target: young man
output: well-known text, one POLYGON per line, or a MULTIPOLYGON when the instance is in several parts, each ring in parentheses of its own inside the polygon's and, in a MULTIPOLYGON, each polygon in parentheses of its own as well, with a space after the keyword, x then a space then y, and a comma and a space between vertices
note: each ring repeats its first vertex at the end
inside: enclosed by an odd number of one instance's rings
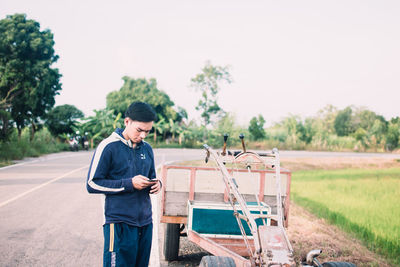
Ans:
POLYGON ((153 152, 151 146, 142 140, 149 134, 156 116, 154 111, 148 104, 141 102, 134 102, 129 106, 124 118, 125 129, 118 129, 100 143, 95 152, 89 169, 87 181, 87 189, 89 193, 99 193, 105 195, 104 211, 105 217, 105 222, 103 226, 104 240, 103 266, 134 266, 139 267, 148 266, 152 237, 152 217, 151 202, 149 194, 157 194, 161 188, 161 182, 156 177, 153 152))

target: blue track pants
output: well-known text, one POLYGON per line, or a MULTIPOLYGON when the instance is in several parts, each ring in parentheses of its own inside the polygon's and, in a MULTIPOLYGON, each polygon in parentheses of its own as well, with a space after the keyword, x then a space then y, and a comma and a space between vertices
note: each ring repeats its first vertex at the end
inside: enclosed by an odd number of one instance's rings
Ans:
POLYGON ((104 240, 103 267, 112 267, 116 266, 120 267, 124 266, 135 267, 147 267, 149 262, 152 238, 152 231, 153 225, 151 224, 141 227, 130 226, 130 225, 123 223, 113 223, 103 225, 104 240))

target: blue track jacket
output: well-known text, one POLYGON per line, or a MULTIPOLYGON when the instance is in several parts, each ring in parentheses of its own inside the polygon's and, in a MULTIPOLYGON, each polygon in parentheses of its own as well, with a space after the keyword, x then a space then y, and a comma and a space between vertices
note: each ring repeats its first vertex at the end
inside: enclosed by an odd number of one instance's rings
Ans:
POLYGON ((140 174, 151 179, 156 178, 153 152, 151 146, 145 142, 138 143, 133 149, 131 140, 125 140, 122 135, 123 129, 118 128, 115 132, 101 142, 94 153, 89 170, 87 180, 87 189, 89 193, 96 193, 105 194, 104 212, 105 218, 105 224, 123 222, 133 226, 141 227, 151 223, 152 219, 151 201, 149 195, 150 188, 139 190, 134 189, 132 182, 133 177, 140 174))

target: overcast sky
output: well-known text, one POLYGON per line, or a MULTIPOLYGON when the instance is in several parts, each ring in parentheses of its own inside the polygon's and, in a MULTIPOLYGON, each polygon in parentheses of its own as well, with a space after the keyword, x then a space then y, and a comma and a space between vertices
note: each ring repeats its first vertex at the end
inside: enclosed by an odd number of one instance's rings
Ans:
POLYGON ((38 21, 43 29, 49 28, 54 34, 56 52, 60 57, 57 65, 62 75, 62 90, 56 98, 56 105, 73 104, 87 115, 92 115, 94 109, 105 108, 107 93, 121 88, 123 75, 135 78, 155 78, 160 89, 165 91, 177 105, 186 109, 191 118, 198 118, 195 108, 199 94, 190 88, 190 79, 200 72, 207 60, 216 65, 224 66, 229 65, 234 82, 229 85, 223 85, 219 97, 219 103, 224 110, 235 114, 240 124, 246 124, 254 116, 262 114, 269 124, 276 122, 290 114, 299 115, 303 118, 317 114, 318 110, 330 104, 341 109, 349 105, 364 106, 389 119, 400 115, 400 1, 375 0, 311 1, 232 1, 207 0, 157 1, 112 1, 0 0, 0 20, 13 13, 26 13, 28 18, 38 21))

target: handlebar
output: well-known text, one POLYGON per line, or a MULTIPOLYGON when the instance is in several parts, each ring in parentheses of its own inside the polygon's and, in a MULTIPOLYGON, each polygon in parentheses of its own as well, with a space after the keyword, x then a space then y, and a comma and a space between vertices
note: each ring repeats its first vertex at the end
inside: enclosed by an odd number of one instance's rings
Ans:
MULTIPOLYGON (((256 154, 261 157, 266 157, 273 156, 273 153, 269 153, 263 152, 265 153, 261 152, 262 153, 254 152, 250 152, 252 153, 256 154)), ((226 154, 234 156, 235 157, 241 153, 243 153, 243 151, 228 151, 228 153, 226 154)), ((249 153, 249 152, 245 152, 245 153, 249 153)))

